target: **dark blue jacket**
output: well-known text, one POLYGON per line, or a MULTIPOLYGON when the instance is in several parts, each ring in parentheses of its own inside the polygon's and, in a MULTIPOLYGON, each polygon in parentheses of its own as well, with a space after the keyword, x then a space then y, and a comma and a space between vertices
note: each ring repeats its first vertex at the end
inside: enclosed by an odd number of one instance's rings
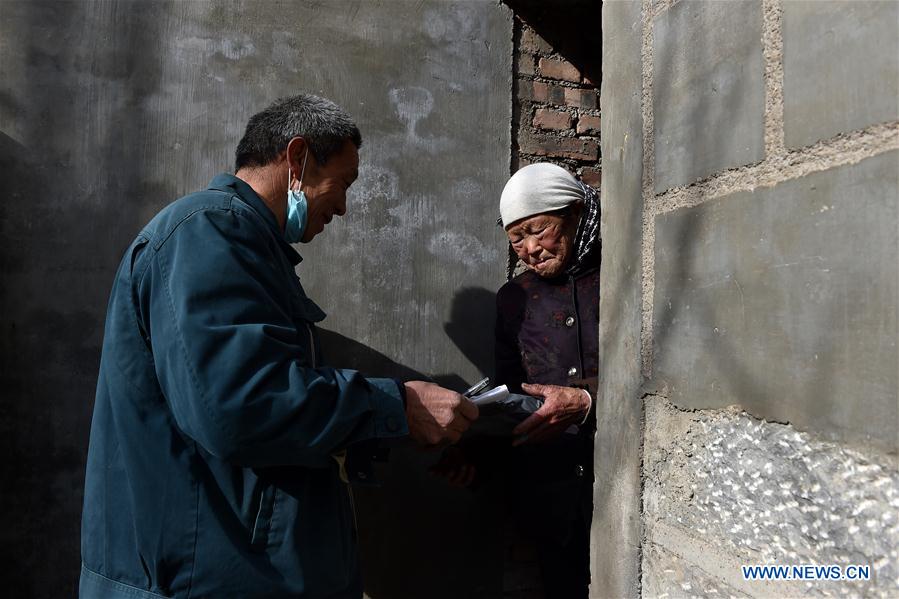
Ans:
POLYGON ((408 434, 399 387, 392 379, 366 379, 356 372, 323 366, 313 325, 326 316, 306 295, 293 269, 301 258, 283 238, 272 212, 244 181, 224 173, 213 180, 208 190, 185 196, 161 211, 139 234, 124 255, 114 283, 108 308, 88 458, 82 526, 82 570, 80 591, 82 598, 207 597, 357 597, 361 595, 354 543, 353 519, 346 485, 340 481, 337 454, 359 442, 408 434))

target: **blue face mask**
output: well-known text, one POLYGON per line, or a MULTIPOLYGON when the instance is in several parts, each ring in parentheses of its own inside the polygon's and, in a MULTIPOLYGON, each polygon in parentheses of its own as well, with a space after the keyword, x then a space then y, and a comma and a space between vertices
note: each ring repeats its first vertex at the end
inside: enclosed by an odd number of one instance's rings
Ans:
POLYGON ((288 190, 288 206, 284 237, 290 243, 297 243, 301 241, 307 222, 307 200, 304 192, 296 190, 288 190))
POLYGON ((292 172, 289 168, 289 177, 287 201, 287 213, 284 234, 285 239, 290 243, 297 243, 301 241, 307 224, 307 200, 305 194, 302 190, 302 180, 308 155, 308 149, 304 160, 299 182, 298 189, 291 189, 292 177, 292 172))

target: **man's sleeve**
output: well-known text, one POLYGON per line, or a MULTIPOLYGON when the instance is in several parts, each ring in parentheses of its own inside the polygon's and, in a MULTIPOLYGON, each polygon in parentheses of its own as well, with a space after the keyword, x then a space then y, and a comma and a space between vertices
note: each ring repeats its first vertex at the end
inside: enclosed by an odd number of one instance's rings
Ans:
POLYGON ((180 429, 215 456, 248 467, 283 465, 327 466, 331 455, 358 441, 401 436, 408 433, 400 392, 392 379, 365 379, 357 371, 309 367, 309 352, 291 316, 290 289, 286 289, 271 246, 266 244, 265 232, 249 217, 228 209, 198 211, 180 224, 158 250, 155 261, 140 286, 146 300, 144 315, 159 383, 180 429))

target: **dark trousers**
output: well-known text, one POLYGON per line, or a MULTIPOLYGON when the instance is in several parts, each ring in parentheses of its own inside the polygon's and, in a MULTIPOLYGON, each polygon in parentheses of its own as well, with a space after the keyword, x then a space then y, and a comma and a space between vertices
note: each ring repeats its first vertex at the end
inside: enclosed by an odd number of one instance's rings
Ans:
POLYGON ((580 523, 572 527, 571 534, 567 542, 560 542, 554 538, 537 538, 537 551, 544 590, 545 599, 587 599, 590 580, 589 563, 589 535, 590 525, 589 521, 580 523))
POLYGON ((587 599, 590 579, 589 556, 589 539, 592 516, 592 439, 572 436, 555 443, 532 446, 511 456, 506 489, 511 493, 509 505, 514 506, 512 513, 520 531, 535 542, 546 599, 587 599))

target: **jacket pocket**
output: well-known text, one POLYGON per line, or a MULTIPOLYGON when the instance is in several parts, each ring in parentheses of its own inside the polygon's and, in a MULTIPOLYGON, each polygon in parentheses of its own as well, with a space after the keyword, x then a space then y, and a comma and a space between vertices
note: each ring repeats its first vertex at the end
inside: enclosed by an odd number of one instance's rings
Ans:
POLYGON ((276 488, 272 485, 265 485, 262 491, 250 541, 252 548, 260 551, 265 549, 268 543, 274 511, 276 492, 276 488))

